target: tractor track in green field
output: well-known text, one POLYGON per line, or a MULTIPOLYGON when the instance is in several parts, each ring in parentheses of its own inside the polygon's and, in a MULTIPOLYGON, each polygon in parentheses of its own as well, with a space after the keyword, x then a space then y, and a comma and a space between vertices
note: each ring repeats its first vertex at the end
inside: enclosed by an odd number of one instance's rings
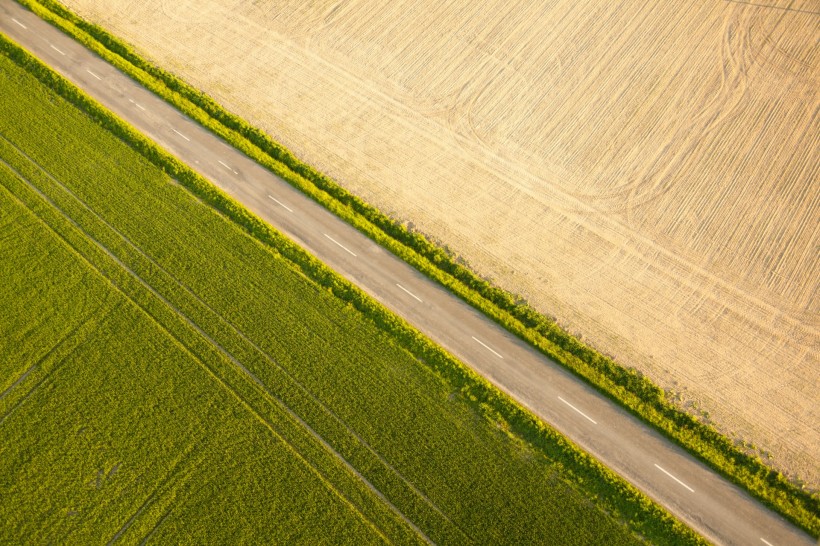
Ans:
MULTIPOLYGON (((203 308, 223 326, 225 326, 282 375, 325 414, 338 424, 411 491, 450 525, 468 539, 467 534, 448 518, 444 512, 382 456, 349 425, 323 403, 305 386, 276 361, 274 357, 265 351, 234 324, 216 311, 189 287, 175 277, 131 240, 108 222, 46 169, 0 132, 0 138, 74 202, 123 242, 142 259, 148 262, 157 273, 166 277, 199 307, 203 308)), ((114 252, 85 229, 30 180, 1 158, 1 163, 14 172, 16 176, 47 202, 122 269, 138 282, 216 349, 247 377, 263 395, 280 408, 294 421, 304 429, 363 483, 428 544, 433 544, 432 540, 420 529, 351 463, 281 398, 275 394, 250 370, 243 363, 186 313, 122 260, 114 252)), ((225 388, 229 390, 242 402, 252 407, 237 391, 226 383, 201 360, 197 359, 225 388)), ((160 323, 165 330, 187 348, 183 341, 178 338, 166 327, 160 323)), ((142 309, 154 318, 146 308, 142 309)), ((257 413, 261 421, 266 419, 257 413)), ((115 280, 106 277, 115 285, 115 280)), ((286 443, 286 438, 279 436, 286 443)))
MULTIPOLYGON (((433 544, 432 540, 408 518, 380 491, 312 428, 277 396, 269 391, 263 383, 228 351, 171 302, 162 295, 109 249, 89 233, 54 201, 20 172, 4 160, 0 160, 0 164, 8 169, 36 195, 58 213, 120 268, 169 309, 241 371, 263 395, 312 436, 324 449, 330 453, 358 480, 375 495, 426 543, 433 544)), ((183 340, 119 285, 116 280, 100 269, 78 248, 10 189, 6 188, 18 201, 22 203, 50 230, 67 244, 93 269, 105 278, 130 301, 141 309, 188 352, 222 387, 230 392, 250 411, 332 491, 346 504, 359 514, 386 542, 390 542, 376 523, 361 511, 360 507, 337 488, 336 484, 312 462, 306 458, 284 433, 278 429, 272 421, 263 415, 231 385, 213 369, 183 340)), ((35 167, 83 206, 96 215, 92 210, 50 174, 0 133, 0 138, 11 145, 35 167)), ((38 386, 38 382, 9 413, 21 404, 38 386)), ((446 518, 440 510, 430 503, 437 512, 446 518)), ((117 232, 129 244, 126 238, 117 232)))
MULTIPOLYGON (((455 525, 423 492, 419 490, 405 477, 387 461, 363 438, 347 423, 321 401, 304 385, 282 366, 267 352, 251 339, 236 325, 215 310, 189 287, 164 268, 125 235, 104 219, 87 204, 43 167, 19 148, 0 132, 0 137, 10 145, 33 166, 56 185, 66 194, 120 239, 161 274, 172 280, 174 286, 179 288, 199 306, 203 308, 261 356, 325 414, 341 426, 383 465, 393 473, 411 490, 434 510, 453 525, 455 525)), ((164 295, 157 293, 160 298, 214 345, 262 389, 286 408, 287 404, 270 392, 267 386, 232 354, 218 343, 191 318, 167 299, 164 295)), ((156 289, 141 276, 124 266, 130 273, 146 285, 156 289)), ((293 411, 292 416, 308 427, 302 418, 293 411)), ((121 263, 108 248, 103 247, 112 258, 121 263)), ((320 434, 316 433, 316 438, 324 440, 320 434)))

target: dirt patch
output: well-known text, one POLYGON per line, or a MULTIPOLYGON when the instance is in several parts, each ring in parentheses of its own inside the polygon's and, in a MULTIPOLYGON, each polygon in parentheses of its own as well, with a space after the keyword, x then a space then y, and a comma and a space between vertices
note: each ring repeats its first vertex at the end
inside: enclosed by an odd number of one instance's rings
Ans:
POLYGON ((671 2, 438 2, 431 0, 383 2, 279 2, 196 0, 64 0, 69 7, 134 44, 146 56, 204 90, 370 202, 449 245, 482 274, 517 293, 604 352, 642 371, 685 401, 695 401, 723 431, 772 453, 774 465, 820 487, 820 380, 820 305, 818 299, 820 228, 820 119, 817 2, 703 2, 685 6, 671 2))

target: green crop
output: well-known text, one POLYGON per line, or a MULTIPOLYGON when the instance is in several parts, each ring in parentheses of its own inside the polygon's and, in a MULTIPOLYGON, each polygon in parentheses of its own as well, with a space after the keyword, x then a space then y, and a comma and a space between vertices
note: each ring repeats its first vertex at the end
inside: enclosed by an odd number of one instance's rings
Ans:
POLYGON ((302 542, 493 543, 632 543, 638 536, 660 544, 700 543, 700 539, 682 524, 369 297, 290 242, 0 34, 0 296, 0 482, 2 486, 0 542, 97 542, 114 538, 135 542, 147 537, 157 542, 302 542))

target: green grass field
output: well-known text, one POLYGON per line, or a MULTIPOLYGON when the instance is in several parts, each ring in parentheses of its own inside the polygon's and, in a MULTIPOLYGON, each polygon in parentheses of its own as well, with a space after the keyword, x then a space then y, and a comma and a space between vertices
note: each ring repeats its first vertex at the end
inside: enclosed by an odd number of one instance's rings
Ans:
POLYGON ((110 541, 167 543, 420 543, 477 543, 622 544, 635 542, 629 526, 603 511, 583 485, 570 484, 560 466, 537 449, 505 433, 457 391, 361 313, 303 275, 293 265, 191 195, 144 158, 4 56, 0 59, 0 322, 0 543, 97 543, 110 541))

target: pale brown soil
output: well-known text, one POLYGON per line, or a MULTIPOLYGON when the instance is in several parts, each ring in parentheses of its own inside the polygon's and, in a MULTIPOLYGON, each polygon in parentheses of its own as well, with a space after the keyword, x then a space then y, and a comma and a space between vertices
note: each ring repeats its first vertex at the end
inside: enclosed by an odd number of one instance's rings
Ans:
POLYGON ((682 407, 697 403, 724 432, 771 452, 775 466, 820 487, 820 304, 817 299, 820 274, 820 97, 820 2, 813 0, 751 2, 587 1, 371 1, 63 0, 69 7, 134 44, 146 56, 204 90, 370 202, 450 246, 482 274, 518 294, 604 352, 646 373, 661 386, 681 392, 682 407))

